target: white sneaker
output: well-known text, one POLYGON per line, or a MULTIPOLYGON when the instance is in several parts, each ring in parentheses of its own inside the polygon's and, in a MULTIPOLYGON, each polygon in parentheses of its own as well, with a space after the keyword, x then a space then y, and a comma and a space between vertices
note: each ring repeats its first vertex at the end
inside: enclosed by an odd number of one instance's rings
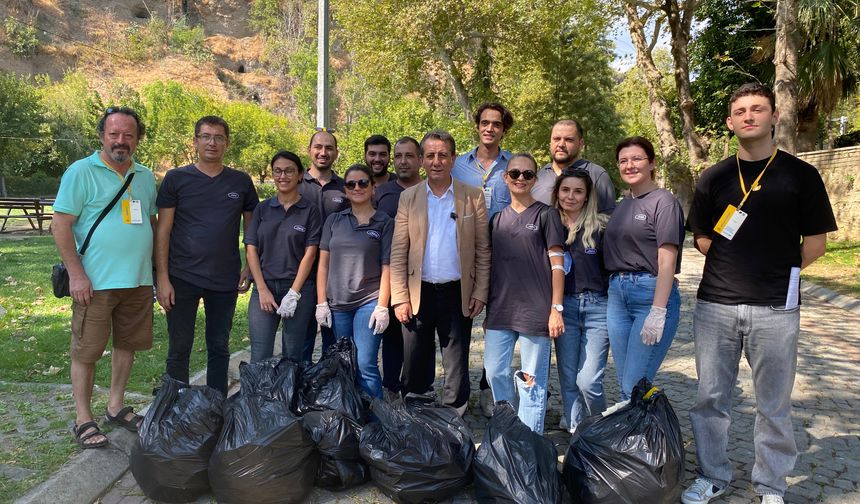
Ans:
POLYGON ((493 412, 495 405, 491 389, 488 388, 480 391, 480 408, 482 413, 485 417, 489 418, 493 416, 493 412))
POLYGON ((767 495, 761 495, 761 504, 784 504, 784 500, 783 497, 776 495, 767 495))
POLYGON ((694 483, 687 488, 680 497, 683 504, 706 504, 712 499, 724 493, 726 488, 721 489, 714 485, 709 481, 703 478, 697 478, 694 483))

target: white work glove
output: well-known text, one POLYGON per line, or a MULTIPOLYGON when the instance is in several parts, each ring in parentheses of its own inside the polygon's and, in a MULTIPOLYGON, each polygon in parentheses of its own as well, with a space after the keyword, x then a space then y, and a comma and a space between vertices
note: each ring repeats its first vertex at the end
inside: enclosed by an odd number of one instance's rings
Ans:
POLYGON ((667 309, 665 308, 652 305, 643 325, 640 335, 642 339, 643 344, 648 345, 654 345, 660 342, 662 338, 667 313, 667 309))
POLYGON ((320 326, 330 328, 332 325, 332 318, 331 311, 327 302, 321 303, 316 305, 315 316, 316 320, 320 326))
POLYGON ((279 307, 275 312, 284 318, 290 318, 293 316, 297 306, 297 303, 302 296, 291 288, 283 298, 279 307))
POLYGON ((373 330, 373 334, 382 334, 388 326, 390 321, 389 316, 389 311, 387 307, 379 305, 377 305, 374 309, 369 319, 368 328, 373 330))

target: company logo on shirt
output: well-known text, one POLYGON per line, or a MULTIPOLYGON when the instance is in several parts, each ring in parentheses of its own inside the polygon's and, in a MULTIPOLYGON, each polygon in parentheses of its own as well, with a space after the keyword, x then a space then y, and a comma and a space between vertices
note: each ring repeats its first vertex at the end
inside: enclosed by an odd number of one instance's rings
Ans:
POLYGON ((538 225, 529 223, 531 224, 525 224, 525 228, 533 231, 537 231, 539 229, 538 225))
POLYGON ((332 202, 337 203, 341 203, 344 201, 343 198, 339 197, 333 197, 332 200, 332 202))
POLYGON ((293 229, 299 232, 305 232, 306 230, 304 226, 299 225, 295 225, 294 224, 293 229))
POLYGON ((597 254, 597 250, 594 248, 585 248, 584 251, 587 254, 591 255, 595 255, 597 254))
POLYGON ((644 221, 646 220, 646 215, 641 213, 639 214, 635 214, 634 217, 635 220, 644 221))
POLYGON ((365 233, 371 237, 378 240, 379 238, 380 240, 380 233, 374 230, 369 230, 365 233))
POLYGON ((238 193, 234 192, 229 192, 228 194, 227 192, 227 197, 231 199, 239 199, 240 195, 238 193))

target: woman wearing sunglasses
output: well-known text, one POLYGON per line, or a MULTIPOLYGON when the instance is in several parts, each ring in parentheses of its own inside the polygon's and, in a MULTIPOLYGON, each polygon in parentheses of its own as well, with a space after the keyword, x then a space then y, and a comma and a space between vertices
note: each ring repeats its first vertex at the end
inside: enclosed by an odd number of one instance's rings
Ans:
POLYGON ((607 304, 608 275, 603 265, 603 234, 609 216, 598 212, 598 196, 587 170, 563 170, 556 180, 551 195, 552 204, 559 212, 567 233, 564 262, 565 270, 564 295, 564 334, 555 340, 560 386, 563 405, 562 428, 571 432, 587 416, 602 413, 606 408, 603 380, 609 348, 606 320, 607 304))
POLYGON ((680 272, 681 248, 684 237, 683 211, 679 202, 669 191, 659 188, 655 181, 655 153, 652 143, 643 137, 631 137, 623 140, 616 146, 616 156, 621 178, 629 187, 629 193, 616 208, 608 222, 604 238, 604 258, 606 269, 611 272, 608 295, 607 322, 610 344, 623 400, 628 400, 634 386, 643 377, 653 380, 671 344, 678 326, 680 310, 680 295, 674 275, 680 272))
POLYGON ((514 401, 515 381, 519 397, 518 417, 535 432, 543 433, 552 340, 564 332, 562 309, 564 281, 563 248, 565 234, 558 213, 532 197, 531 190, 535 183, 537 165, 532 155, 520 153, 512 156, 503 177, 512 197, 510 205, 494 215, 489 226, 492 246, 490 288, 486 319, 484 364, 495 401, 514 401), (521 366, 512 379, 510 367, 516 342, 520 343, 521 366))
POLYGON ((395 222, 385 213, 374 208, 372 202, 374 180, 371 170, 366 165, 356 164, 349 167, 344 175, 346 195, 351 204, 351 208, 329 215, 323 227, 317 278, 317 296, 316 319, 320 325, 333 328, 337 338, 347 337, 353 340, 357 351, 360 386, 373 397, 382 398, 382 382, 378 364, 378 354, 383 332, 389 324, 388 308, 390 295, 389 272, 389 256, 395 222))
POLYGON ((321 217, 316 205, 301 197, 298 189, 304 170, 300 158, 292 152, 282 151, 275 154, 270 163, 277 194, 257 206, 244 236, 247 262, 255 280, 248 308, 249 331, 251 342, 251 361, 258 361, 272 356, 275 334, 281 322, 282 354, 291 360, 300 361, 307 330, 313 319, 315 292, 314 279, 309 277, 316 257, 321 235, 321 217))

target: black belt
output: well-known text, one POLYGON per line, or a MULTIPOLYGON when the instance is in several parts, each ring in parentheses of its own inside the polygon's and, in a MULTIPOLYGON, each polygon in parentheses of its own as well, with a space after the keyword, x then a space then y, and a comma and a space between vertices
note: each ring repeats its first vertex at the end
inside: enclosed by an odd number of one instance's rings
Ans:
POLYGON ((422 286, 426 286, 433 289, 438 290, 443 290, 455 288, 459 288, 460 280, 454 280, 449 282, 439 283, 434 283, 422 281, 422 286))

